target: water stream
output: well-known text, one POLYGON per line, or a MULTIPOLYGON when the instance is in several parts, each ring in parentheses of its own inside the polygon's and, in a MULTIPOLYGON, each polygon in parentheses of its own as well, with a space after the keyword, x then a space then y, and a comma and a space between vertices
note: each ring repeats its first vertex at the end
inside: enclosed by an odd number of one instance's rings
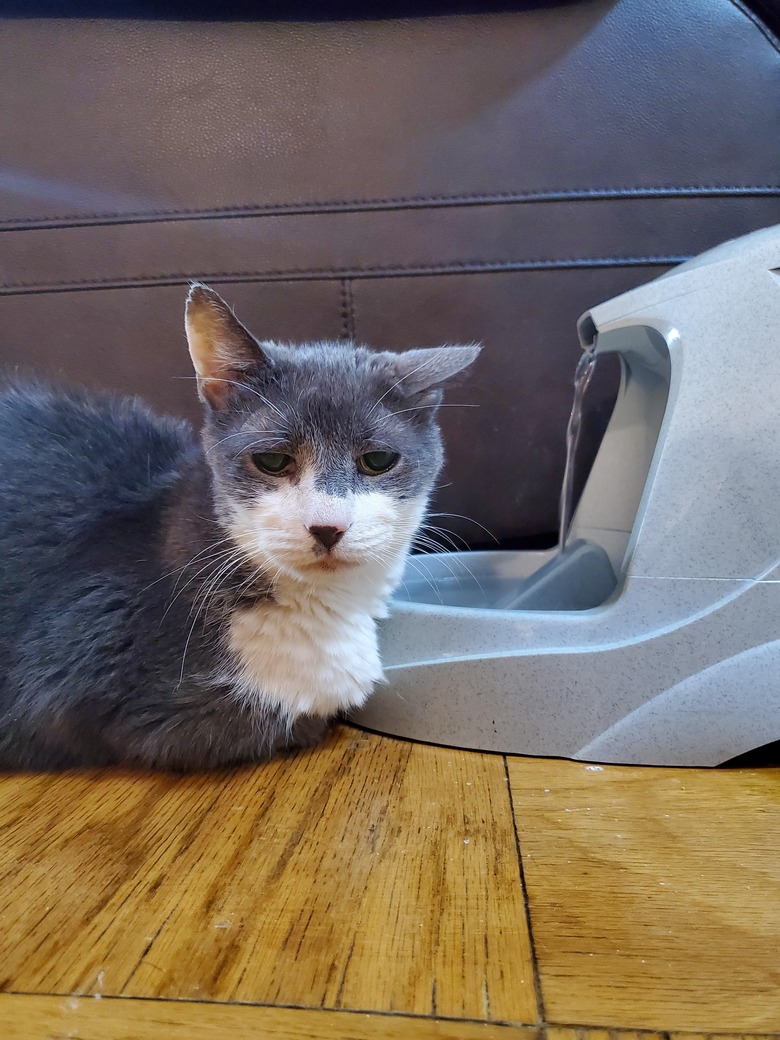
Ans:
POLYGON ((561 490, 559 510, 559 539, 558 548, 561 553, 565 550, 571 521, 575 462, 576 453, 581 429, 583 402, 595 365, 596 357, 595 352, 592 348, 582 354, 576 368, 574 380, 574 397, 566 434, 566 457, 563 481, 561 490))

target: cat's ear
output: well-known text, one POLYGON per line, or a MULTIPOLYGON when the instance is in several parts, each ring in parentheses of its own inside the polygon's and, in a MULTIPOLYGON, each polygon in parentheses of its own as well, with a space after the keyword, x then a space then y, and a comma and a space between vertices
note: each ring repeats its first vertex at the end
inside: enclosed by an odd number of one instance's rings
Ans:
POLYGON ((398 374, 398 387, 400 391, 411 395, 435 388, 473 363, 481 351, 481 345, 473 344, 465 346, 450 346, 434 348, 412 349, 396 355, 395 367, 398 374))
POLYGON ((231 309, 214 290, 200 283, 192 283, 185 306, 185 329, 191 358, 197 375, 198 391, 202 400, 217 409, 224 408, 233 389, 247 370, 261 368, 269 364, 269 359, 252 335, 235 316, 231 309))

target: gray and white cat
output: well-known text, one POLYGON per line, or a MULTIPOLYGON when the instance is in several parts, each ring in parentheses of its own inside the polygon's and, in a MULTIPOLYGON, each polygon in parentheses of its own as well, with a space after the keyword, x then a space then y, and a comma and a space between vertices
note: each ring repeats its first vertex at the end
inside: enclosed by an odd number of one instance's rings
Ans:
POLYGON ((277 751, 317 742, 336 713, 362 704, 382 675, 377 649, 376 620, 384 615, 442 462, 442 445, 435 419, 441 383, 474 361, 479 348, 460 346, 389 354, 337 342, 292 346, 256 341, 214 291, 195 284, 186 303, 186 333, 206 416, 200 444, 186 423, 154 417, 140 401, 17 385, 0 393, 0 768, 53 769, 124 762, 189 771, 263 759, 277 751))

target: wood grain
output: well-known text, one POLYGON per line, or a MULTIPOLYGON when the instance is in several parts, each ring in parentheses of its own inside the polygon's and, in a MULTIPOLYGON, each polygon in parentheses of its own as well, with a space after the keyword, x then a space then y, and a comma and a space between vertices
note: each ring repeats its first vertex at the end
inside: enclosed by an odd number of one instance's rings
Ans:
POLYGON ((455 1022, 403 1016, 173 1001, 108 998, 104 999, 0 994, 0 1034, 4 1040, 173 1040, 339 1040, 539 1040, 538 1031, 533 1027, 455 1022))
POLYGON ((776 1032, 780 1027, 780 769, 722 771, 594 767, 570 762, 514 759, 509 766, 547 1022, 665 1030, 776 1032))
POLYGON ((548 1026, 545 1030, 545 1040, 670 1040, 667 1034, 658 1032, 638 1031, 620 1031, 609 1029, 603 1029, 580 1027, 548 1026))
POLYGON ((566 1026, 547 1026, 545 1030, 545 1040, 767 1040, 775 1034, 763 1034, 689 1033, 671 1033, 653 1032, 644 1030, 636 1031, 566 1026))
POLYGON ((771 1036, 776 1036, 776 1034, 758 1034, 736 1033, 712 1033, 708 1034, 696 1033, 672 1033, 668 1035, 668 1040, 767 1040, 771 1036))
POLYGON ((666 1033, 641 1030, 627 1030, 605 1029, 570 1026, 546 1026, 545 1031, 545 1040, 767 1040, 776 1034, 759 1034, 693 1033, 689 1032, 677 1033, 666 1033))
POLYGON ((266 766, 219 775, 183 778, 127 772, 0 778, 0 989, 22 993, 87 994, 179 998, 410 1013, 492 1021, 535 1022, 538 1015, 505 769, 500 757, 412 745, 342 728, 323 748, 266 766))

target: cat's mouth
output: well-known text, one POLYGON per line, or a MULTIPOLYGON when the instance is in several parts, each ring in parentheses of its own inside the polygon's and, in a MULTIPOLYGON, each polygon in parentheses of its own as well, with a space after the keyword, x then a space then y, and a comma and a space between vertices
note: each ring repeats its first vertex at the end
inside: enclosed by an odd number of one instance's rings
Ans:
POLYGON ((328 572, 333 572, 358 566, 360 561, 328 553, 316 557, 312 559, 305 564, 306 569, 328 572))

